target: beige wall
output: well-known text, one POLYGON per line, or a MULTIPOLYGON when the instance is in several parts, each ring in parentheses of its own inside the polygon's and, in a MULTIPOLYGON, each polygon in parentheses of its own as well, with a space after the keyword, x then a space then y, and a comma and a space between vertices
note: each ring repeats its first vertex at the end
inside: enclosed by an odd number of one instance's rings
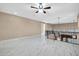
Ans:
MULTIPOLYGON (((78 27, 79 30, 79 14, 77 17, 78 27)), ((77 36, 79 40, 79 32, 77 35, 77 36)))
POLYGON ((77 17, 78 27, 79 30, 79 14, 77 17))
POLYGON ((46 30, 54 30, 52 29, 57 30, 64 30, 75 29, 73 28, 77 29, 78 28, 78 24, 76 23, 65 23, 63 24, 46 24, 46 30))
POLYGON ((75 29, 73 28, 77 29, 78 27, 77 23, 66 23, 64 24, 56 24, 52 25, 52 28, 58 30, 58 29, 61 30, 66 30, 75 29))
POLYGON ((51 24, 47 24, 46 22, 46 30, 52 30, 52 25, 51 24))
POLYGON ((37 35, 41 33, 41 23, 39 22, 28 19, 27 19, 20 17, 8 14, 0 12, 0 40, 2 40, 6 39, 19 37, 28 36, 37 35))

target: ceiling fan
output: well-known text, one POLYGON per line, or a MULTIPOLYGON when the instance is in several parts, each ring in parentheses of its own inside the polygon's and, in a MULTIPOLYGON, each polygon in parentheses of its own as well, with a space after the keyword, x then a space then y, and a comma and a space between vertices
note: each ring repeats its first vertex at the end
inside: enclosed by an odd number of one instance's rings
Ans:
POLYGON ((30 7, 38 10, 34 13, 37 13, 41 11, 45 14, 46 13, 45 9, 51 9, 51 7, 50 6, 46 7, 44 7, 42 3, 39 3, 37 7, 33 6, 30 7))

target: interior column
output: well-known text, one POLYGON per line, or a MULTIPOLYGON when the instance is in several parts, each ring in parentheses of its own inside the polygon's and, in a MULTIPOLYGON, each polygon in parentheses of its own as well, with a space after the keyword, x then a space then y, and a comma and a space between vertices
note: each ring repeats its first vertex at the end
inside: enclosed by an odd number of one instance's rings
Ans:
POLYGON ((45 23, 41 23, 41 39, 45 40, 45 30, 46 24, 45 23))

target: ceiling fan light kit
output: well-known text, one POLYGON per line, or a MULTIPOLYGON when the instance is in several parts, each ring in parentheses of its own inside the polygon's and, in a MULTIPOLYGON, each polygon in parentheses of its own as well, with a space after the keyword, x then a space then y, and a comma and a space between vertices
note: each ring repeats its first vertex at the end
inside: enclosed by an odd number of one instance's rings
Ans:
POLYGON ((50 6, 46 7, 43 6, 43 3, 38 3, 38 6, 37 7, 33 6, 30 7, 38 10, 34 13, 43 12, 45 15, 46 11, 44 10, 48 9, 52 9, 51 8, 50 6))

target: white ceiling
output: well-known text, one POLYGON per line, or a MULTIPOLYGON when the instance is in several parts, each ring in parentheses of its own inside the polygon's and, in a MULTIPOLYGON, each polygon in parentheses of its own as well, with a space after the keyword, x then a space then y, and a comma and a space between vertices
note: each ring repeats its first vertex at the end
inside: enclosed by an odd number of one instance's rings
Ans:
POLYGON ((47 5, 47 2, 45 6, 51 6, 51 9, 50 10, 46 10, 47 13, 46 14, 40 13, 35 13, 36 9, 33 9, 29 7, 32 5, 36 6, 36 4, 32 3, 0 3, 0 11, 5 12, 19 16, 25 17, 28 18, 39 21, 42 21, 48 23, 52 23, 53 24, 58 23, 58 17, 60 17, 60 18, 59 22, 62 23, 70 23, 74 21, 72 20, 76 21, 77 14, 79 13, 79 4, 77 3, 48 3, 47 5))

